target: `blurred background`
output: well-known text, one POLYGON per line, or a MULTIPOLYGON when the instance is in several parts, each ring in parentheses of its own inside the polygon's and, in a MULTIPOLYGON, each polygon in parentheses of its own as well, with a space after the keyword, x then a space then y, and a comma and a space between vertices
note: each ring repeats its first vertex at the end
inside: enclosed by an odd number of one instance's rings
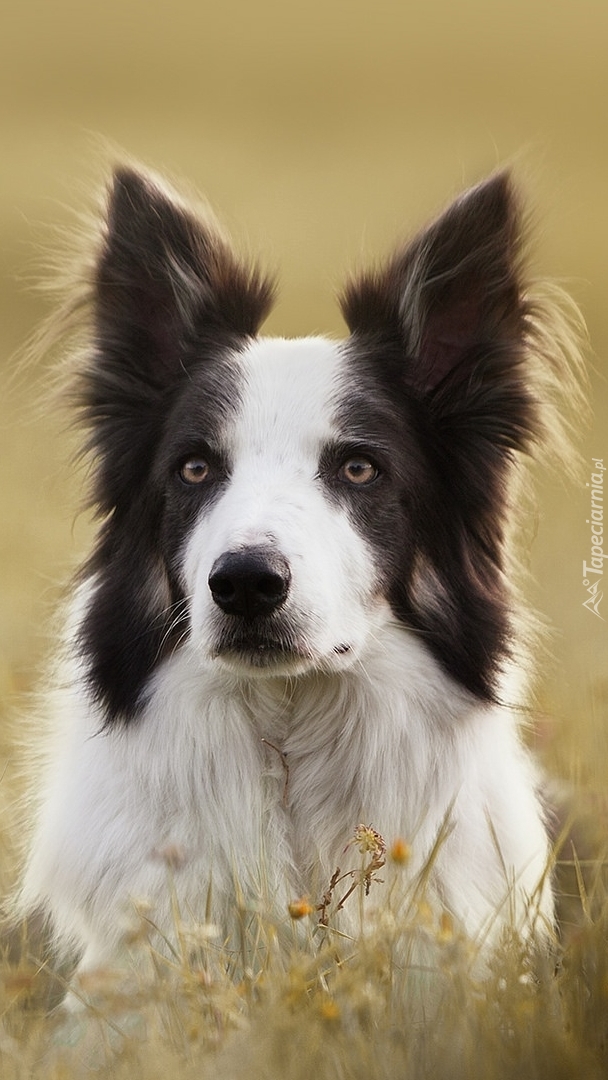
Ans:
MULTIPOLYGON (((49 644, 48 616, 91 529, 78 510, 83 481, 69 461, 73 436, 44 400, 44 367, 17 368, 14 353, 49 308, 46 299, 32 289, 44 250, 62 245, 52 231, 71 222, 101 178, 100 138, 170 175, 183 176, 204 192, 239 242, 280 270, 283 291, 267 329, 275 333, 344 332, 332 295, 350 265, 384 254, 461 189, 506 162, 513 162, 536 216, 535 271, 563 282, 584 311, 595 356, 592 377, 593 429, 585 434, 583 450, 588 475, 592 457, 608 459, 608 304, 606 299, 608 235, 608 7, 604 0, 417 0, 309 0, 304 4, 266 0, 104 0, 4 0, 1 18, 0 51, 2 162, 0 181, 0 653, 3 702, 11 702, 31 685, 49 644)), ((589 475, 576 486, 541 481, 529 598, 549 617, 552 628, 539 701, 539 739, 550 745, 556 770, 593 784, 597 762, 608 760, 601 714, 608 672, 608 594, 598 616, 583 607, 582 563, 589 555, 589 475)))

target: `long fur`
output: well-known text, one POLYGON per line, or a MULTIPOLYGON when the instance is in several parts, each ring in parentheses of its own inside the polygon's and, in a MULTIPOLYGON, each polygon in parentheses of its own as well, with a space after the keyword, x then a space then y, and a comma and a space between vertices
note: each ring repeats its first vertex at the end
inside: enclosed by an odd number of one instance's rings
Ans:
POLYGON ((236 894, 282 915, 288 900, 301 893, 320 898, 358 822, 368 822, 388 839, 408 838, 414 855, 401 880, 411 880, 436 848, 428 892, 473 936, 496 936, 508 920, 526 933, 552 926, 553 902, 547 867, 549 852, 535 769, 517 731, 526 691, 508 549, 515 516, 518 462, 557 430, 553 404, 560 388, 575 396, 576 343, 565 321, 533 299, 524 275, 521 217, 511 179, 503 172, 466 193, 381 267, 350 279, 340 302, 351 335, 345 341, 264 339, 258 332, 272 302, 273 283, 239 259, 209 214, 196 210, 151 173, 120 166, 109 188, 96 255, 57 324, 83 341, 71 390, 93 467, 91 500, 101 520, 97 540, 76 582, 53 682, 44 697, 49 729, 20 904, 22 911, 45 911, 59 946, 79 949, 81 972, 117 958, 130 906, 143 897, 161 934, 171 936, 173 914, 166 853, 183 910, 215 921, 230 935, 236 894))

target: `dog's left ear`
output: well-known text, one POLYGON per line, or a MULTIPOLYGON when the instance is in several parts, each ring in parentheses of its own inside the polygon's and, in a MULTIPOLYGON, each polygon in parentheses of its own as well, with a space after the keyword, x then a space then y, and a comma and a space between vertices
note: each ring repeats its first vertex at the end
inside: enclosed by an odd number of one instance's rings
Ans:
POLYGON ((398 339, 404 353, 406 379, 422 396, 435 390, 443 380, 459 370, 467 377, 477 367, 484 351, 517 345, 522 339, 524 321, 519 277, 520 229, 517 201, 508 173, 502 172, 462 195, 441 216, 380 269, 351 280, 340 302, 347 325, 354 335, 398 339))

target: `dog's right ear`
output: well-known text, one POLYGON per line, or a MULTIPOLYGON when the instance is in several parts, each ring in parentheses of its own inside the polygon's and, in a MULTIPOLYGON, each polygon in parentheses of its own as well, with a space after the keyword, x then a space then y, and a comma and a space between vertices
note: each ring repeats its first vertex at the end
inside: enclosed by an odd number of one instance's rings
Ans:
POLYGON ((94 501, 101 513, 114 512, 123 497, 127 502, 145 455, 143 451, 156 436, 175 389, 188 375, 189 365, 198 363, 224 346, 236 346, 257 331, 272 305, 273 285, 258 269, 238 259, 209 212, 194 210, 152 174, 122 166, 115 171, 108 196, 103 233, 92 282, 93 347, 80 370, 76 393, 79 410, 89 435, 85 448, 96 461, 94 501))
POLYGON ((150 376, 156 382, 170 377, 179 363, 184 338, 222 334, 253 336, 268 313, 274 292, 269 280, 237 259, 209 211, 197 214, 154 176, 124 166, 115 171, 109 194, 104 242, 97 266, 95 282, 95 308, 98 345, 127 367, 144 359, 150 376))

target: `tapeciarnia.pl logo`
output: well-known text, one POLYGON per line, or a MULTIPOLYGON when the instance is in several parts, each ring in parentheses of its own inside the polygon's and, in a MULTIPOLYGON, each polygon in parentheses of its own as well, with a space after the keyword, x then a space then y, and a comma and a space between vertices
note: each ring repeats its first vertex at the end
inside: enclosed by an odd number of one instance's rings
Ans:
POLYGON ((591 503, 590 518, 586 521, 591 527, 591 550, 590 563, 583 559, 583 585, 589 595, 586 599, 582 605, 602 620, 603 618, 598 608, 603 597, 603 588, 604 560, 608 558, 608 553, 604 553, 603 547, 604 495, 604 475, 606 468, 602 458, 591 458, 593 469, 590 480, 586 485, 590 489, 591 503))

